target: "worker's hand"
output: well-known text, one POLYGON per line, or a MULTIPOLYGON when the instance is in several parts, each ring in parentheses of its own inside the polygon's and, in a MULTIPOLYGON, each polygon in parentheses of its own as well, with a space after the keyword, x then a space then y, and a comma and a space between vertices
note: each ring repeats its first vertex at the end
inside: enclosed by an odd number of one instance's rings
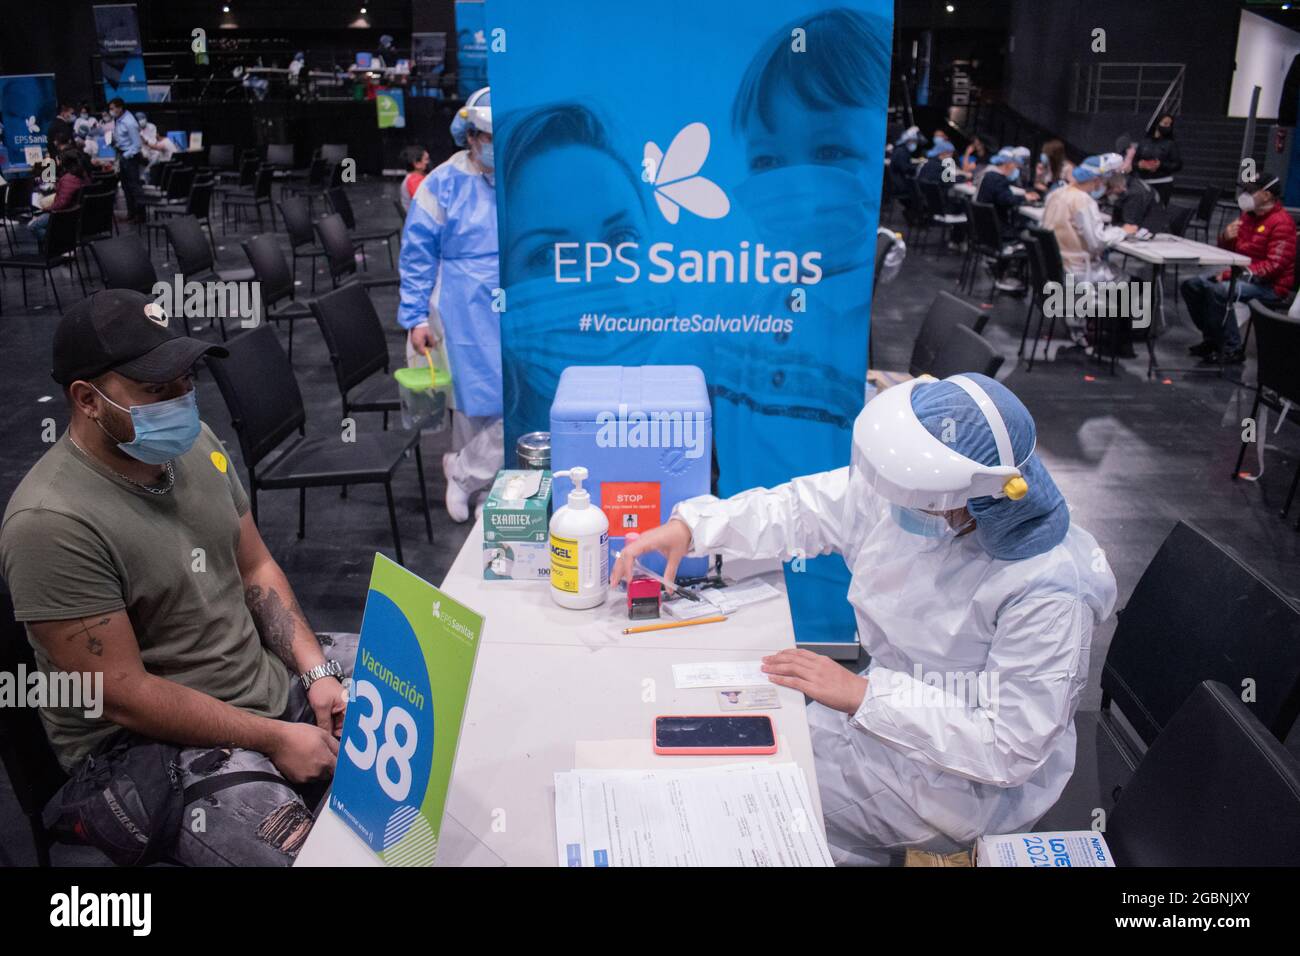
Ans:
POLYGON ((797 690, 831 709, 851 714, 855 713, 861 705, 867 689, 867 679, 853 673, 828 657, 804 649, 787 649, 762 658, 762 669, 773 683, 797 690))
POLYGON ((615 587, 622 581, 632 579, 633 559, 651 551, 659 551, 667 558, 664 576, 668 581, 674 581, 677 567, 690 550, 692 536, 689 526, 679 518, 672 518, 666 523, 641 534, 634 540, 626 544, 611 572, 610 584, 615 587))
POLYGON ((1036 191, 1031 190, 1026 192, 1025 197, 1028 201, 1033 202, 1037 202, 1040 198, 1040 194, 1036 191))
POLYGON ((1135 234, 1138 229, 1138 225, 1129 223, 1131 224, 1125 224, 1121 227, 1124 232, 1129 235, 1135 234))
POLYGON ((340 737, 346 705, 347 695, 342 685, 337 678, 328 676, 316 680, 307 691, 308 700, 314 713, 317 726, 329 733, 336 738, 340 737))
POLYGON ((412 348, 417 354, 422 354, 426 351, 432 351, 438 347, 438 340, 430 331, 429 325, 426 323, 415 326, 410 330, 409 339, 412 348))
POLYGON ((1240 225, 1240 220, 1235 220, 1227 224, 1224 230, 1225 237, 1230 240, 1235 240, 1237 237, 1240 225))
POLYGON ((314 724, 277 722, 282 724, 277 733, 277 743, 267 755, 280 773, 291 783, 303 783, 331 776, 334 771, 339 744, 330 734, 314 724))

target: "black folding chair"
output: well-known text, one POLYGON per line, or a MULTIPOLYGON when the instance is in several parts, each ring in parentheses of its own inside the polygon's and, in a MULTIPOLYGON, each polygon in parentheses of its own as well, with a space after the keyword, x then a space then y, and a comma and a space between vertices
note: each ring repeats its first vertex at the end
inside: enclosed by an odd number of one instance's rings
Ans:
MULTIPOLYGON (((255 279, 253 269, 218 269, 208 240, 198 220, 191 216, 177 216, 162 224, 169 243, 176 257, 176 271, 187 280, 233 283, 246 282, 255 279)), ((228 337, 224 321, 231 309, 229 296, 222 295, 209 298, 205 296, 205 308, 210 308, 212 313, 206 317, 219 328, 223 341, 228 337)), ((188 316, 182 311, 188 335, 192 333, 188 316)))
POLYGON ((80 206, 74 206, 48 213, 49 219, 43 247, 35 252, 14 254, 6 258, 0 258, 0 277, 6 268, 20 269, 24 306, 28 305, 26 275, 29 270, 41 271, 53 291, 57 309, 62 315, 62 308, 57 285, 53 274, 59 265, 67 265, 70 282, 74 272, 80 284, 82 295, 86 295, 85 282, 77 256, 79 219, 81 214, 80 206))
MULTIPOLYGON (((1252 315, 1251 325, 1257 332, 1257 380, 1250 419, 1258 424, 1261 404, 1281 413, 1287 402, 1293 411, 1300 406, 1300 323, 1253 300, 1250 304, 1252 315)), ((1300 463, 1299 462, 1280 516, 1286 519, 1300 483, 1300 463)), ((1248 443, 1243 440, 1231 477, 1235 481, 1240 474, 1248 443)), ((1264 428, 1256 428, 1255 442, 1262 451, 1266 436, 1264 428)), ((1300 517, 1294 526, 1300 531, 1300 517)))
POLYGON ((1194 231, 1199 231, 1204 241, 1208 242, 1210 238, 1210 225, 1223 190, 1219 187, 1211 185, 1204 188, 1200 198, 1190 221, 1190 228, 1194 231))
POLYGON ((965 326, 980 335, 988 321, 988 314, 974 305, 964 301, 945 291, 940 291, 932 301, 913 346, 908 372, 914 377, 929 373, 934 366, 936 357, 952 338, 952 330, 958 326, 965 326))
POLYGON ((1075 770, 1059 802, 1039 823, 1039 829, 1079 829, 1091 826, 1094 808, 1109 812, 1138 762, 1140 750, 1150 745, 1200 682, 1214 679, 1240 689, 1249 681, 1255 695, 1250 709, 1277 739, 1285 739, 1300 710, 1300 613, 1287 598, 1238 557, 1192 525, 1180 521, 1170 533, 1140 579, 1120 616, 1101 671, 1101 711, 1077 713, 1074 721, 1078 737, 1075 770), (1134 733, 1129 732, 1111 708, 1117 709, 1134 733))
MULTIPOLYGON (((262 306, 265 318, 278 322, 283 321, 288 323, 288 358, 292 360, 293 335, 295 322, 312 318, 312 313, 307 303, 296 302, 295 282, 274 234, 264 234, 254 237, 242 244, 260 288, 262 306), (274 308, 281 302, 286 303, 278 309, 274 308)), ((224 338, 224 322, 222 328, 224 338)))
POLYGON ((327 191, 331 188, 331 168, 327 160, 317 157, 312 160, 305 177, 301 179, 293 178, 281 182, 281 200, 298 195, 305 200, 309 217, 313 214, 315 201, 319 200, 325 201, 327 191))
POLYGON ((342 403, 342 414, 345 419, 355 412, 382 412, 384 430, 388 427, 388 413, 400 410, 396 384, 389 374, 390 358, 384 328, 367 292, 359 283, 348 283, 315 299, 310 305, 330 354, 342 403))
POLYGON ((358 232, 353 209, 344 188, 339 186, 329 190, 327 196, 332 210, 341 215, 353 242, 362 249, 363 267, 365 266, 365 254, 364 247, 367 242, 381 242, 386 246, 390 259, 390 268, 395 268, 393 249, 394 241, 401 235, 401 226, 393 228, 387 227, 375 230, 358 232))
POLYGON ((90 248, 98 266, 102 282, 106 289, 129 289, 151 295, 158 277, 150 256, 136 234, 127 234, 108 239, 92 242, 90 248))
POLYGON ((1236 686, 1208 680, 1195 687, 1145 753, 1106 821, 1105 838, 1116 864, 1122 867, 1300 867, 1300 762, 1260 722, 1253 706, 1243 702, 1236 686))
POLYGON ((229 358, 208 363, 228 408, 248 475, 248 486, 253 517, 258 520, 258 491, 297 488, 299 493, 299 540, 305 536, 307 488, 378 484, 384 485, 397 563, 404 562, 392 490, 392 475, 408 451, 413 451, 428 540, 432 543, 432 526, 421 456, 418 431, 389 431, 357 434, 353 442, 341 442, 337 435, 307 437, 305 428, 306 418, 301 395, 292 366, 271 329, 263 324, 228 341, 229 358), (259 467, 274 452, 280 452, 266 468, 259 467))
POLYGON ((261 166, 257 171, 253 188, 248 191, 236 191, 222 193, 222 221, 223 235, 226 234, 228 222, 232 213, 236 231, 240 229, 241 211, 251 209, 257 215, 257 228, 260 232, 263 228, 262 209, 265 207, 270 217, 272 230, 275 228, 275 215, 271 195, 273 176, 272 170, 266 166, 261 166))
POLYGON ((311 290, 315 292, 316 284, 315 260, 326 256, 325 250, 317 243, 310 212, 310 205, 307 199, 297 197, 282 200, 279 204, 281 218, 286 228, 291 248, 293 279, 297 276, 297 260, 308 259, 311 273, 311 290))
POLYGON ((940 379, 964 372, 978 372, 993 378, 1003 363, 1003 359, 991 344, 970 327, 963 325, 955 325, 951 329, 947 339, 935 354, 930 366, 922 371, 940 379))
POLYGON ((400 284, 400 278, 395 275, 377 277, 361 276, 356 273, 356 246, 340 215, 333 213, 318 220, 314 225, 329 268, 333 285, 337 287, 341 279, 349 277, 368 288, 400 284))
MULTIPOLYGON (((56 841, 43 824, 42 809, 67 778, 50 745, 39 715, 39 709, 20 706, 0 707, 0 758, 20 808, 28 822, 38 866, 50 867, 50 849, 56 841)), ((20 668, 30 674, 38 671, 34 653, 28 641, 24 626, 15 621, 13 604, 9 592, 0 586, 0 673, 17 674, 20 668)))

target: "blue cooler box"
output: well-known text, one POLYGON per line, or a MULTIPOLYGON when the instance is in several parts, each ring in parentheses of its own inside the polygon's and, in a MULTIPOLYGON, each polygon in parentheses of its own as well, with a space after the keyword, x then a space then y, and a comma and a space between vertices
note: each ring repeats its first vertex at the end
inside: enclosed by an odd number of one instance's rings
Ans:
MULTIPOLYGON (((609 518, 610 553, 621 551, 627 531, 643 532, 666 522, 677 502, 710 492, 712 453, 711 411, 704 376, 699 367, 683 366, 571 366, 562 373, 550 414, 553 472, 581 465, 589 470, 588 488, 595 503, 609 518)), ((567 477, 554 477, 552 492, 553 508, 565 505, 573 485, 567 477)), ((678 577, 701 576, 708 570, 707 558, 683 559, 678 571, 678 577)), ((643 556, 645 566, 662 575, 666 561, 660 554, 643 556)))

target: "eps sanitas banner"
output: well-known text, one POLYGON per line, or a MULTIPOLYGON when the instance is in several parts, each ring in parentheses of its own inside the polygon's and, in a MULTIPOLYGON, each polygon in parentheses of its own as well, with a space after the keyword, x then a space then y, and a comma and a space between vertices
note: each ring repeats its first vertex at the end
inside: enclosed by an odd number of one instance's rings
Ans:
MULTIPOLYGON (((692 364, 704 371, 712 404, 719 491, 723 495, 849 464, 851 424, 863 404, 874 249, 882 177, 893 8, 887 0, 664 0, 651 6, 583 0, 556 5, 519 0, 488 0, 486 26, 493 39, 487 58, 493 102, 502 288, 502 349, 507 449, 524 432, 545 428, 559 375, 569 365, 692 364)), ((835 557, 804 561, 788 579, 798 638, 802 642, 854 640, 843 562, 835 557)))
POLYGON ((387 865, 428 866, 435 860, 442 819, 484 618, 382 555, 376 554, 352 676, 334 780, 330 795, 330 807, 387 865))
POLYGON ((42 159, 47 149, 48 129, 56 114, 55 74, 0 75, 0 124, 3 128, 3 135, 0 139, 0 170, 27 170, 42 159))

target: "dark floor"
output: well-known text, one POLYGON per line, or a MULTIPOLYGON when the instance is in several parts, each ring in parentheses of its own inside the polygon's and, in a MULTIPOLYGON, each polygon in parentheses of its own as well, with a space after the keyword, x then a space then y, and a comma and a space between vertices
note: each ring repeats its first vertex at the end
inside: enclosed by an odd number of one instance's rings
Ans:
MULTIPOLYGON (((1072 507, 1074 520, 1091 531, 1105 550, 1119 582, 1121 607, 1164 538, 1179 520, 1189 520, 1235 550, 1282 590, 1300 601, 1300 533, 1277 515, 1300 456, 1300 432, 1291 421, 1270 439, 1281 447, 1268 453, 1266 474, 1260 482, 1230 481, 1243 419, 1250 412, 1251 391, 1213 373, 1174 373, 1148 381, 1145 358, 1123 362, 1116 375, 1067 357, 1035 365, 1032 374, 1016 358, 1024 312, 1023 301, 998 295, 984 336, 1007 357, 999 377, 1021 397, 1037 419, 1039 452, 1072 507)), ((307 537, 298 541, 296 497, 292 492, 263 493, 260 518, 262 534, 284 568, 311 622, 319 630, 358 630, 374 551, 393 552, 382 488, 352 488, 346 501, 328 489, 310 493, 307 537)), ((58 316, 47 290, 29 278, 33 306, 24 311, 17 276, 4 281, 0 373, 7 400, 0 408, 0 503, 45 448, 41 438, 45 419, 66 423, 62 396, 48 376, 49 345, 58 316)), ((905 369, 919 324, 936 290, 955 290, 959 258, 954 252, 911 253, 898 278, 878 291, 872 322, 876 366, 905 369)), ((434 544, 425 541, 414 466, 401 468, 394 486, 407 566, 430 581, 441 580, 469 530, 450 521, 441 505, 444 483, 439 462, 447 437, 426 438, 423 447, 434 510, 434 544)), ((307 410, 309 434, 338 428, 339 398, 324 344, 302 324, 295 336, 294 365, 307 410)), ((30 843, 7 780, 0 770, 0 864, 33 862, 30 843)), ((393 186, 374 181, 351 187, 360 228, 394 223, 393 186)), ((199 381, 199 402, 206 421, 226 443, 245 475, 224 404, 209 375, 199 381)), ((1174 328, 1157 343, 1162 362, 1187 368, 1185 347, 1197 338, 1184 313, 1175 315, 1172 287, 1168 307, 1174 328)), ((392 330, 389 349, 396 365, 402 361, 402 339, 395 322, 396 288, 374 289, 376 309, 392 330)), ((1114 627, 1113 618, 1094 638, 1090 690, 1083 707, 1096 710, 1100 696, 1097 677, 1114 627)), ((217 238, 222 265, 246 265, 235 236, 217 238)), ((388 271, 388 257, 378 245, 370 249, 369 266, 376 274, 388 271)), ((58 848, 55 861, 72 862, 81 858, 74 849, 58 848)), ((67 302, 77 295, 64 273, 57 279, 67 302)), ((1253 383, 1253 359, 1234 376, 1253 383)), ((362 416, 360 427, 379 428, 378 416, 362 416)), ((988 296, 988 282, 981 279, 978 293, 988 296)), ((160 275, 171 274, 157 256, 160 275)))

